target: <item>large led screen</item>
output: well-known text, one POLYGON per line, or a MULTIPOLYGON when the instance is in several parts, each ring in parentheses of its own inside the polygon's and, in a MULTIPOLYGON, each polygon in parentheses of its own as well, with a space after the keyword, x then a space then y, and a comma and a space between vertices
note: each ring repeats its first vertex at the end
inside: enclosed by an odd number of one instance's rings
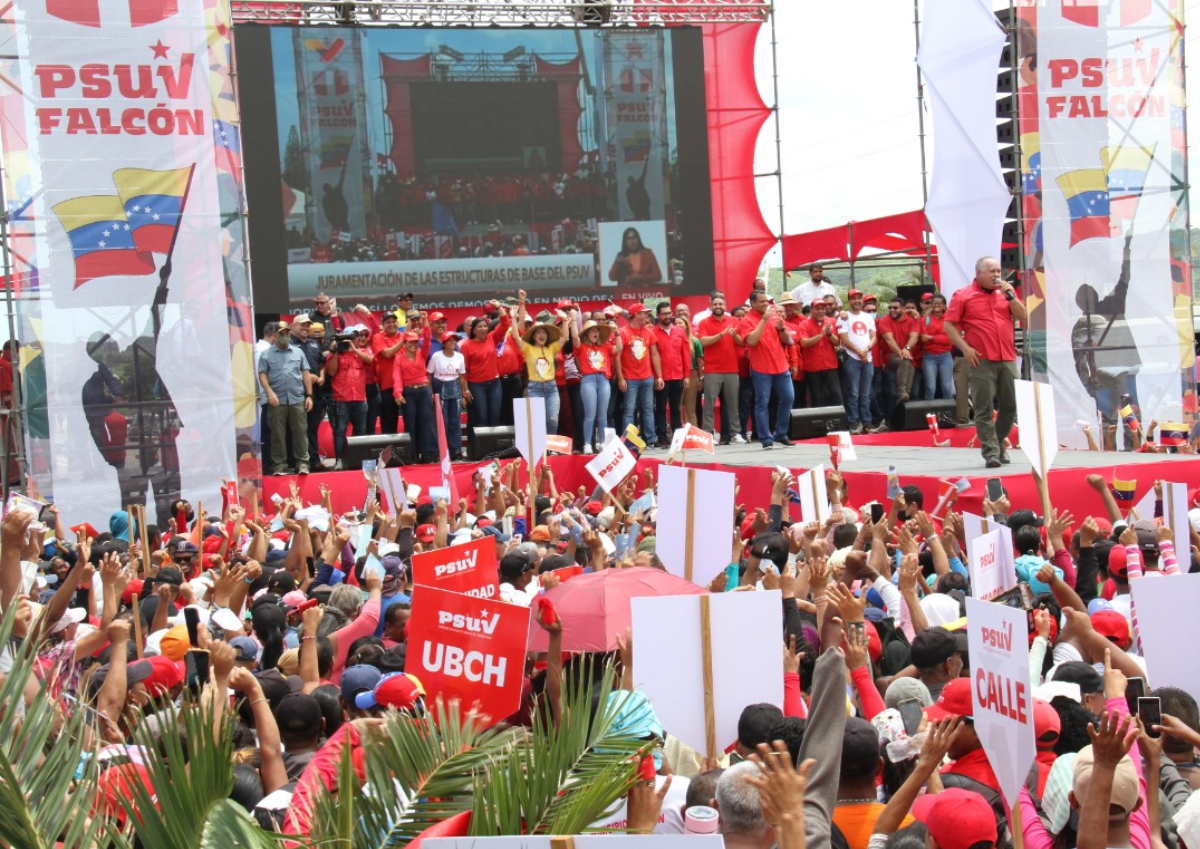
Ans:
POLYGON ((533 300, 565 296, 587 300, 630 300, 705 293, 713 288, 712 231, 701 38, 698 29, 405 29, 241 26, 235 30, 256 306, 261 311, 285 311, 310 304, 319 291, 350 304, 389 306, 401 292, 414 292, 422 306, 465 306, 526 289, 533 300))

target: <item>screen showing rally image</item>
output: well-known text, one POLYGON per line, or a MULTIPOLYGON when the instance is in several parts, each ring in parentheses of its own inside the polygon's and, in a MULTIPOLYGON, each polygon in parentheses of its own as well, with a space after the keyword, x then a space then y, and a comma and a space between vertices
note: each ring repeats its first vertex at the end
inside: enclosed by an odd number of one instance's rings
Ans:
POLYGON ((692 28, 620 30, 387 30, 272 27, 266 35, 238 29, 242 103, 248 125, 247 170, 257 167, 260 178, 248 180, 256 256, 256 302, 279 303, 283 293, 268 290, 286 280, 286 303, 308 304, 319 291, 347 302, 389 306, 401 292, 415 292, 422 303, 451 306, 511 295, 518 289, 585 299, 647 298, 708 292, 712 287, 711 227, 701 52, 698 30, 692 28), (611 276, 601 234, 626 222, 642 222, 665 235, 655 274, 611 276), (279 175, 273 192, 261 177, 263 172, 279 175), (253 143, 252 129, 268 130, 253 143))

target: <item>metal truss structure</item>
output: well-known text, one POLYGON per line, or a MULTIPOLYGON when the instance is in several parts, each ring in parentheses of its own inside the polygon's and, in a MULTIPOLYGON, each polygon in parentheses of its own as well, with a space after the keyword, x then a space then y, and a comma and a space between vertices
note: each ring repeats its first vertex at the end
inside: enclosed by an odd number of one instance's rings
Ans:
POLYGON ((760 22, 767 21, 773 8, 770 0, 356 0, 352 2, 322 2, 318 0, 231 0, 233 19, 236 23, 348 25, 471 26, 630 26, 760 22))

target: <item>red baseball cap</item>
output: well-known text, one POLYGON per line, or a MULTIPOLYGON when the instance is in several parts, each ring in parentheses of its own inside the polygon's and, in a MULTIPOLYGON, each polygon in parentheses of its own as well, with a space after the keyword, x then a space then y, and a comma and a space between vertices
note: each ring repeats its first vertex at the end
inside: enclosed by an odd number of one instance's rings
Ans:
POLYGON ((426 694, 422 684, 416 676, 405 673, 395 673, 383 677, 372 691, 365 691, 355 696, 355 703, 357 707, 364 710, 379 707, 406 710, 417 708, 426 694))
POLYGON ((602 503, 598 501, 589 501, 585 507, 585 512, 590 515, 598 515, 603 509, 602 503))
POLYGON ((1033 699, 1033 717, 1036 746, 1040 751, 1052 750, 1057 743, 1061 733, 1061 719, 1058 713, 1049 702, 1039 699, 1033 699))
POLYGON ((1127 649, 1131 641, 1130 627, 1128 622, 1123 615, 1115 610, 1099 610, 1091 618, 1092 625, 1095 631, 1113 642, 1122 649, 1127 649))
POLYGON ((933 293, 929 293, 927 292, 921 296, 921 301, 923 302, 932 300, 934 297, 933 293))
POLYGON ((558 301, 556 307, 561 310, 565 310, 576 306, 573 300, 569 298, 563 298, 558 301))
MULTIPOLYGON (((932 720, 942 719, 948 716, 973 717, 973 708, 970 679, 964 678, 956 678, 946 684, 937 701, 926 710, 928 717, 932 720)), ((971 845, 969 842, 963 846, 971 845)))
POLYGON ((1124 580, 1128 578, 1128 567, 1126 557, 1126 551, 1124 546, 1119 544, 1114 546, 1110 551, 1108 561, 1108 571, 1111 576, 1124 580))
POLYGON ((628 307, 626 311, 629 315, 631 317, 640 313, 646 311, 646 307, 640 303, 636 303, 628 307))
POLYGON ((439 341, 442 343, 453 340, 457 341, 459 337, 455 332, 451 331, 447 331, 442 334, 439 341))
POLYGON ((865 621, 864 623, 868 654, 872 661, 878 663, 882 654, 882 646, 880 637, 874 623, 870 621, 865 621))
POLYGON ((428 315, 428 319, 431 323, 445 319, 445 315, 441 312, 433 312, 428 315))
POLYGON ((421 337, 418 333, 412 332, 407 332, 403 334, 403 342, 420 342, 421 337))
POLYGON ((878 298, 874 295, 865 295, 864 298, 864 303, 871 302, 878 302, 878 298))
POLYGON ((153 669, 152 673, 142 682, 152 697, 159 695, 164 692, 169 693, 176 687, 183 683, 186 672, 185 661, 174 661, 167 657, 161 655, 147 658, 153 669))
POLYGON ((434 541, 436 534, 436 527, 432 524, 425 524, 418 526, 415 530, 415 535, 418 540, 423 543, 429 543, 434 541))
POLYGON ((155 798, 155 793, 150 772, 144 765, 132 763, 124 763, 104 770, 97 780, 97 789, 92 808, 93 815, 115 818, 118 824, 124 826, 126 819, 126 811, 121 802, 130 803, 136 799, 134 787, 143 786, 151 799, 155 798))
POLYGON ((862 297, 864 293, 862 291, 855 289, 850 289, 847 298, 862 297))
POLYGON ((936 794, 927 794, 917 799, 912 806, 912 815, 926 826, 930 835, 940 849, 965 849, 979 843, 995 844, 998 836, 995 815, 987 801, 979 793, 959 788, 950 788, 936 794))

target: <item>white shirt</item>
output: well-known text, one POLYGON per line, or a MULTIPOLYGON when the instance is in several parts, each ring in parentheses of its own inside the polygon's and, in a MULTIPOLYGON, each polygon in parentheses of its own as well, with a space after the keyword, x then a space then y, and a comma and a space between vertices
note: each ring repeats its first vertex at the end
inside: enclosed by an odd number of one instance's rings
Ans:
MULTIPOLYGON (((843 334, 847 337, 845 341, 857 348, 869 351, 871 342, 870 337, 876 328, 874 316, 862 311, 855 313, 848 313, 845 318, 839 320, 838 325, 839 334, 843 334)), ((854 360, 863 360, 848 345, 845 353, 854 360)))
POLYGON ((465 374, 465 357, 456 350, 452 356, 447 356, 444 351, 436 351, 430 358, 427 368, 428 372, 437 380, 443 382, 453 382, 461 375, 465 374))
POLYGON ((832 284, 825 280, 815 285, 811 279, 800 284, 792 290, 793 297, 804 306, 810 305, 815 299, 824 297, 828 295, 833 295, 838 306, 841 306, 840 298, 832 284))

